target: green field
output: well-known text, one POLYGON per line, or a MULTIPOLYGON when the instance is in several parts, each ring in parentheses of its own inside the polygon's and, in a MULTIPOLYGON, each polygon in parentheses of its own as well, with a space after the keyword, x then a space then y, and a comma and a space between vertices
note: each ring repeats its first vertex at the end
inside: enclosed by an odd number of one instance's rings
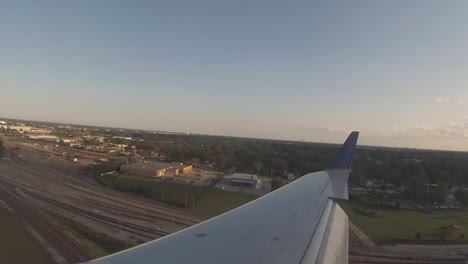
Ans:
POLYGON ((434 214, 429 214, 407 203, 397 199, 386 197, 382 199, 380 193, 364 192, 350 192, 350 201, 339 201, 340 206, 345 210, 351 221, 359 227, 377 244, 391 244, 395 243, 408 244, 468 244, 468 233, 463 237, 468 229, 468 215, 458 212, 434 214), (400 205, 400 210, 395 207, 398 201, 400 205), (416 235, 419 231, 420 239, 417 239, 416 235))
POLYGON ((97 180, 102 184, 121 191, 131 192, 137 194, 169 204, 181 207, 193 208, 195 203, 195 211, 212 215, 216 215, 228 211, 255 199, 259 197, 255 195, 219 190, 211 186, 203 187, 193 185, 165 182, 144 178, 121 176, 98 176, 97 180))
MULTIPOLYGON (((377 192, 350 192, 350 201, 339 201, 340 205, 347 213, 351 221, 359 227, 377 244, 468 244, 468 233, 464 236, 468 228, 468 215, 461 212, 448 212, 436 214, 429 214, 401 200, 384 196, 377 192), (419 239, 415 234, 420 233, 419 239)), ((247 194, 224 191, 210 187, 202 187, 191 185, 157 181, 149 179, 121 176, 105 176, 97 178, 101 183, 122 191, 132 192, 153 199, 177 206, 191 208, 195 200, 195 210, 210 215, 216 215, 230 210, 259 197, 247 194)))
POLYGON ((29 232, 23 223, 11 212, 3 208, 0 208, 0 232, 1 236, 0 243, 0 263, 33 263, 42 264, 53 263, 52 259, 40 243, 29 232))

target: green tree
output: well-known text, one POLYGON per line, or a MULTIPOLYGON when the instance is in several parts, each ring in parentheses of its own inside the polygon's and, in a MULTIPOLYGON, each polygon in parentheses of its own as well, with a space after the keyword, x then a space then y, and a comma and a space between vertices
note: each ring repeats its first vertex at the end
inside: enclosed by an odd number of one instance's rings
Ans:
POLYGON ((420 232, 417 232, 415 235, 415 239, 417 240, 421 240, 421 236, 420 232))
POLYGON ((466 193, 463 189, 459 189, 461 190, 458 190, 455 194, 456 199, 461 203, 466 206, 467 204, 468 206, 468 193, 466 193))
POLYGON ((3 141, 1 140, 0 140, 0 157, 4 156, 5 155, 4 150, 5 152, 5 149, 3 145, 3 141))
POLYGON ((260 172, 263 168, 263 163, 260 161, 255 161, 253 164, 257 171, 257 175, 260 175, 260 172))
POLYGON ((395 204, 395 208, 399 210, 401 210, 400 202, 398 200, 395 204))
POLYGON ((274 177, 271 181, 271 190, 273 191, 281 187, 285 184, 285 181, 279 177, 274 177))

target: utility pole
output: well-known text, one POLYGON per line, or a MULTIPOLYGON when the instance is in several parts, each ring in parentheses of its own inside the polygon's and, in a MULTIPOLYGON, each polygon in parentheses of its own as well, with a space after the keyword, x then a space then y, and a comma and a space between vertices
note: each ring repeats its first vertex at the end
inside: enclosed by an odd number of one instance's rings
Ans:
POLYGON ((119 214, 120 218, 119 219, 119 235, 121 235, 122 225, 122 216, 123 215, 119 214))
POLYGON ((193 196, 191 197, 192 201, 193 212, 195 212, 195 200, 193 196))

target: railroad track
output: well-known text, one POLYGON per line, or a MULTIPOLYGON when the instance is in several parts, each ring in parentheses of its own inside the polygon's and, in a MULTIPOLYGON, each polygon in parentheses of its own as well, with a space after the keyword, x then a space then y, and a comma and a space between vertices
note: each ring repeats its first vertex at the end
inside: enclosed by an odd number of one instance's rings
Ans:
POLYGON ((129 206, 139 208, 147 212, 151 212, 157 214, 164 217, 163 219, 167 221, 172 221, 173 218, 175 222, 183 225, 190 226, 200 222, 199 220, 189 216, 188 214, 182 214, 178 211, 176 211, 161 207, 157 207, 140 202, 136 202, 127 198, 113 196, 108 194, 101 191, 92 191, 84 187, 80 187, 69 184, 65 184, 69 187, 79 191, 90 193, 105 200, 110 200, 121 204, 125 204, 129 206))
MULTIPOLYGON (((92 207, 96 207, 97 203, 101 207, 107 210, 115 210, 120 213, 121 216, 126 216, 130 218, 146 221, 150 223, 154 222, 155 219, 162 219, 167 221, 167 218, 162 218, 155 216, 149 216, 139 212, 131 210, 127 210, 120 207, 112 206, 105 204, 101 204, 100 201, 86 202, 85 203, 84 198, 81 200, 76 198, 57 195, 49 193, 48 195, 57 196, 52 198, 41 194, 44 191, 32 187, 31 185, 14 179, 0 177, 0 181, 15 188, 19 188, 26 194, 75 214, 79 215, 103 224, 116 228, 121 227, 121 229, 146 238, 154 239, 168 234, 172 232, 167 232, 131 223, 124 221, 120 221, 120 217, 111 217, 103 215, 71 205, 70 203, 58 202, 59 199, 62 200, 66 199, 71 200, 71 204, 86 203, 92 207)), ((173 224, 181 222, 174 220, 173 224)))
MULTIPOLYGON (((43 180, 51 182, 58 185, 64 185, 75 190, 91 194, 104 200, 95 200, 101 202, 109 200, 119 204, 124 204, 134 208, 138 208, 145 211, 146 213, 151 212, 158 215, 161 220, 177 223, 182 225, 189 226, 199 223, 201 219, 196 218, 187 213, 176 210, 139 201, 134 200, 127 197, 112 193, 107 192, 94 186, 83 184, 66 178, 62 176, 56 176, 60 177, 60 181, 51 179, 49 177, 45 177, 40 173, 27 169, 23 166, 14 166, 18 169, 39 177, 43 180)), ((50 184, 49 186, 44 186, 44 189, 50 188, 50 184)))
POLYGON ((464 264, 468 262, 468 258, 462 255, 446 257, 436 256, 424 256, 417 252, 409 253, 403 253, 389 252, 382 249, 378 247, 371 247, 371 248, 359 246, 352 246, 349 250, 349 263, 352 264, 364 263, 367 264, 388 264, 392 263, 405 264, 448 264, 446 263, 455 264, 464 264))
MULTIPOLYGON (((70 212, 113 227, 116 228, 120 228, 125 231, 145 237, 151 239, 158 238, 170 234, 169 232, 158 230, 135 224, 124 221, 108 216, 103 215, 87 210, 65 203, 59 201, 34 192, 26 189, 22 187, 22 192, 28 195, 45 202, 70 212), (158 236, 154 236, 155 233, 158 236)), ((0 182, 9 185, 10 187, 17 188, 17 186, 5 179, 0 177, 0 182)))
POLYGON ((35 193, 27 191, 23 191, 27 194, 38 199, 49 203, 78 215, 106 224, 110 225, 117 228, 120 226, 121 229, 150 239, 154 239, 170 234, 169 232, 157 230, 127 222, 122 220, 92 212, 81 208, 64 203, 58 201, 44 196, 39 195, 35 193), (159 236, 150 235, 148 234, 155 234, 159 236))
POLYGON ((94 190, 104 194, 110 196, 121 199, 125 199, 139 205, 156 208, 181 215, 181 216, 185 216, 192 219, 196 218, 192 215, 194 214, 184 212, 180 210, 173 209, 162 206, 157 205, 141 201, 134 199, 129 199, 129 197, 124 195, 115 193, 116 192, 109 191, 105 189, 96 187, 96 186, 90 184, 86 184, 73 180, 65 178, 64 181, 81 186, 85 188, 93 189, 94 190))
POLYGON ((80 247, 76 242, 64 236, 61 232, 57 230, 51 225, 38 216, 34 210, 30 207, 25 205, 15 197, 0 187, 0 198, 7 203, 16 213, 20 217, 32 227, 55 249, 56 249, 65 260, 70 263, 75 263, 87 261, 91 259, 80 247))
POLYGON ((177 221, 170 221, 166 218, 162 218, 157 215, 145 213, 142 213, 138 211, 131 210, 116 206, 107 204, 108 205, 98 204, 92 199, 86 198, 88 197, 76 198, 68 197, 68 199, 77 203, 85 204, 89 206, 99 208, 104 211, 119 212, 119 214, 128 218, 150 222, 154 222, 155 219, 164 221, 168 223, 177 224, 188 226, 184 224, 177 221))
MULTIPOLYGON (((138 207, 140 206, 134 206, 126 201, 121 199, 109 199, 100 194, 80 188, 76 191, 88 193, 93 195, 75 195, 83 198, 79 199, 65 194, 57 197, 61 199, 65 198, 71 200, 77 203, 85 204, 92 207, 100 207, 107 211, 109 209, 125 213, 132 218, 147 221, 153 221, 156 219, 188 227, 199 222, 191 219, 183 218, 179 216, 162 212, 159 210, 154 210, 138 207), (144 212, 124 208, 121 204, 125 204, 132 208, 138 208, 144 212), (94 196, 102 199, 90 198, 94 196), (118 205, 111 204, 110 201, 118 205)), ((36 189, 38 186, 35 188, 28 184, 22 182, 14 179, 8 178, 8 180, 15 183, 24 186, 21 188, 36 189)), ((46 187, 40 188, 42 193, 45 188, 50 190, 55 189, 57 194, 64 191, 57 188, 53 188, 49 185, 46 187)), ((76 187, 68 185, 66 186, 76 190, 76 187)), ((55 193, 54 196, 58 196, 55 193)))

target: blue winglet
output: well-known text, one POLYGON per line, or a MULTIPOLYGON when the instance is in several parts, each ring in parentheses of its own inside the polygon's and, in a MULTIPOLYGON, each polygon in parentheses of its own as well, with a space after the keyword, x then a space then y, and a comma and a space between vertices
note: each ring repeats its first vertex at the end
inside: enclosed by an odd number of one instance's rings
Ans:
POLYGON ((359 134, 359 132, 355 131, 350 134, 345 142, 340 148, 337 153, 334 161, 332 161, 329 165, 328 170, 350 170, 351 168, 352 161, 356 146, 359 134))

